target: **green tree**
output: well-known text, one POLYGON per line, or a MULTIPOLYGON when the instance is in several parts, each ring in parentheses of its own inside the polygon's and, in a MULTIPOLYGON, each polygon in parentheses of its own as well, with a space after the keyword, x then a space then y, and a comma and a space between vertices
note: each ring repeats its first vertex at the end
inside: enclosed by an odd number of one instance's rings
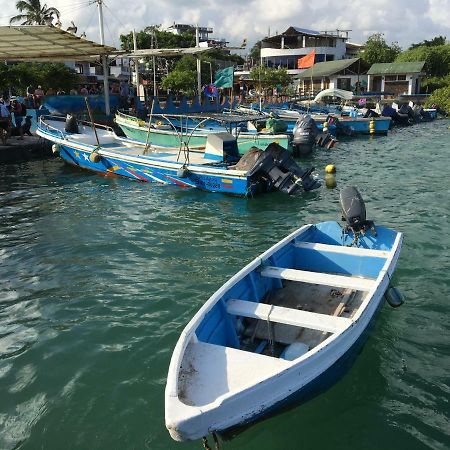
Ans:
POLYGON ((430 77, 443 77, 450 73, 450 44, 449 44, 435 46, 423 45, 413 48, 401 53, 395 60, 397 62, 420 61, 425 61, 424 70, 430 77))
POLYGON ((375 33, 368 38, 365 44, 364 49, 361 55, 363 61, 370 66, 375 63, 388 63, 393 62, 400 53, 401 53, 401 49, 397 42, 394 42, 390 45, 387 44, 384 38, 382 33, 375 33))
POLYGON ((419 43, 411 45, 408 50, 411 50, 417 47, 425 46, 430 47, 445 45, 447 43, 446 41, 446 37, 444 36, 439 36, 429 40, 425 40, 419 43))
POLYGON ((256 62, 260 60, 261 49, 262 45, 262 41, 257 41, 251 49, 249 55, 250 59, 251 58, 256 62))
POLYGON ((8 65, 0 65, 0 86, 10 88, 14 92, 18 94, 25 94, 27 86, 31 85, 36 86, 41 85, 45 92, 50 87, 56 88, 62 88, 68 91, 77 84, 79 79, 74 70, 61 63, 37 63, 21 62, 8 65))
POLYGON ((182 70, 174 70, 165 77, 162 81, 162 87, 167 90, 175 93, 181 95, 185 95, 191 97, 195 95, 195 91, 197 76, 196 71, 188 70, 180 71, 182 70))
POLYGON ((255 84, 261 83, 262 90, 272 89, 280 85, 285 90, 287 86, 291 83, 291 78, 285 68, 272 68, 257 66, 252 69, 250 73, 250 79, 254 80, 255 84))
POLYGON ((22 13, 14 16, 10 19, 10 24, 17 22, 22 22, 21 25, 40 25, 51 24, 55 15, 58 20, 60 16, 59 10, 53 7, 49 7, 45 4, 41 6, 40 0, 19 0, 16 4, 16 9, 22 13))
POLYGON ((438 106, 442 109, 446 111, 450 111, 450 84, 448 86, 435 90, 427 99, 424 106, 429 107, 434 104, 438 106))
MULTIPOLYGON (((181 48, 194 47, 196 43, 195 40, 195 34, 185 32, 179 35, 164 31, 160 31, 157 25, 152 25, 136 33, 137 49, 162 48, 181 48)), ((129 51, 133 50, 133 36, 131 32, 125 35, 120 35, 121 47, 125 50, 129 51)))

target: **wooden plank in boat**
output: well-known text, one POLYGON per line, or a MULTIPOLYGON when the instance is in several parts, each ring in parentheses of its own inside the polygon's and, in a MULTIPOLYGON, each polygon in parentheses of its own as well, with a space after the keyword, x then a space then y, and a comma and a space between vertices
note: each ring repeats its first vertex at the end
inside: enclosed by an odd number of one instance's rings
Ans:
POLYGON ((232 315, 247 317, 301 327, 334 333, 342 331, 352 323, 351 319, 299 310, 266 304, 247 301, 234 299, 227 300, 227 312, 232 315))
POLYGON ((373 249, 369 249, 360 247, 350 247, 344 246, 323 244, 319 243, 307 242, 298 242, 294 244, 294 246, 300 248, 329 252, 349 255, 362 256, 367 256, 383 258, 387 258, 390 252, 386 251, 373 249))
POLYGON ((364 278, 339 275, 291 269, 269 266, 264 268, 260 271, 262 276, 276 278, 307 283, 331 286, 343 288, 348 288, 363 291, 369 291, 375 284, 375 280, 364 278))

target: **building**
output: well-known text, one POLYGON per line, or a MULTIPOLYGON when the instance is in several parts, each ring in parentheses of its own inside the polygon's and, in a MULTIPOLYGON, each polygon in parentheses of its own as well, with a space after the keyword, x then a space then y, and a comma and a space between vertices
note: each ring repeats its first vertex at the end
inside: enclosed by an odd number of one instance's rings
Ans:
POLYGON ((199 27, 192 25, 184 24, 180 24, 174 23, 174 24, 162 30, 171 33, 178 35, 185 33, 195 34, 198 27, 199 38, 199 47, 206 47, 225 48, 228 43, 225 39, 217 39, 210 37, 213 33, 213 28, 207 27, 199 27))
POLYGON ((298 87, 300 92, 305 94, 314 92, 315 93, 327 88, 335 88, 350 91, 356 90, 357 86, 366 88, 367 84, 367 76, 362 74, 360 68, 360 58, 352 58, 318 63, 298 75, 299 83, 298 87))
MULTIPOLYGON (((185 33, 190 33, 195 34, 197 27, 192 25, 184 24, 178 24, 174 22, 174 24, 162 30, 168 32, 178 35, 185 33)), ((209 35, 213 33, 213 29, 208 27, 198 27, 199 37, 200 42, 208 41, 209 35)))
POLYGON ((298 60, 314 50, 316 54, 314 62, 318 63, 339 60, 355 57, 363 46, 356 44, 348 43, 348 34, 351 30, 317 31, 291 26, 286 31, 281 34, 263 39, 261 43, 261 62, 264 66, 271 67, 283 67, 287 69, 289 74, 295 76, 300 74, 304 69, 298 69, 298 60))
POLYGON ((373 64, 367 73, 368 77, 368 90, 376 92, 385 92, 390 94, 395 97, 402 94, 411 95, 420 93, 420 78, 426 74, 422 73, 425 62, 423 61, 418 62, 384 63, 373 64))

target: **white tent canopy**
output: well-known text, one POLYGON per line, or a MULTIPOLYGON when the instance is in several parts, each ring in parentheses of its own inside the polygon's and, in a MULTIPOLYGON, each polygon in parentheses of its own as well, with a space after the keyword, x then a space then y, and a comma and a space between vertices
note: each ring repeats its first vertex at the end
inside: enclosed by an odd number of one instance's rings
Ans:
POLYGON ((317 94, 313 101, 313 102, 317 102, 321 100, 322 98, 327 96, 332 97, 337 97, 341 98, 345 100, 351 100, 353 97, 353 92, 335 88, 329 88, 331 89, 326 89, 317 94))
POLYGON ((104 55, 118 52, 114 47, 104 46, 79 37, 55 27, 45 25, 39 26, 31 25, 33 26, 0 26, 0 60, 11 61, 43 61, 47 60, 56 61, 78 61, 89 60, 104 55))

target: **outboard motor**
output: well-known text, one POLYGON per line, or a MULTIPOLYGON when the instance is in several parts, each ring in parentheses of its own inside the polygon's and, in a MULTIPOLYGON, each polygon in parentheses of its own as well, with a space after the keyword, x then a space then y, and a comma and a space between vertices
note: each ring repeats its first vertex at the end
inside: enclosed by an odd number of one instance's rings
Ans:
POLYGON ((298 119, 294 127, 293 132, 292 146, 296 155, 307 155, 311 153, 316 140, 316 136, 319 134, 319 130, 313 118, 308 115, 304 115, 302 118, 298 119))
POLYGON ((274 188, 289 195, 294 195, 299 194, 301 190, 308 191, 320 187, 320 182, 311 176, 314 168, 304 169, 298 166, 288 151, 278 144, 272 143, 260 154, 253 167, 249 171, 247 175, 255 179, 266 178, 274 188))
POLYGON ((386 105, 383 110, 382 112, 382 116, 387 117, 391 117, 392 121, 397 125, 409 125, 412 123, 412 119, 409 116, 407 112, 405 113, 398 112, 397 110, 390 106, 386 105))
POLYGON ((65 126, 65 130, 67 133, 78 134, 79 132, 78 124, 75 116, 69 113, 66 115, 65 126))
POLYGON ((364 118, 379 117, 380 115, 375 111, 369 108, 363 116, 364 118))
POLYGON ((356 244, 360 235, 364 236, 365 232, 370 229, 373 235, 376 236, 375 226, 373 221, 367 220, 366 215, 366 210, 364 202, 357 188, 352 186, 343 188, 340 192, 340 202, 342 214, 342 218, 346 223, 343 230, 345 233, 352 231, 354 235, 354 239, 352 244, 356 244))

